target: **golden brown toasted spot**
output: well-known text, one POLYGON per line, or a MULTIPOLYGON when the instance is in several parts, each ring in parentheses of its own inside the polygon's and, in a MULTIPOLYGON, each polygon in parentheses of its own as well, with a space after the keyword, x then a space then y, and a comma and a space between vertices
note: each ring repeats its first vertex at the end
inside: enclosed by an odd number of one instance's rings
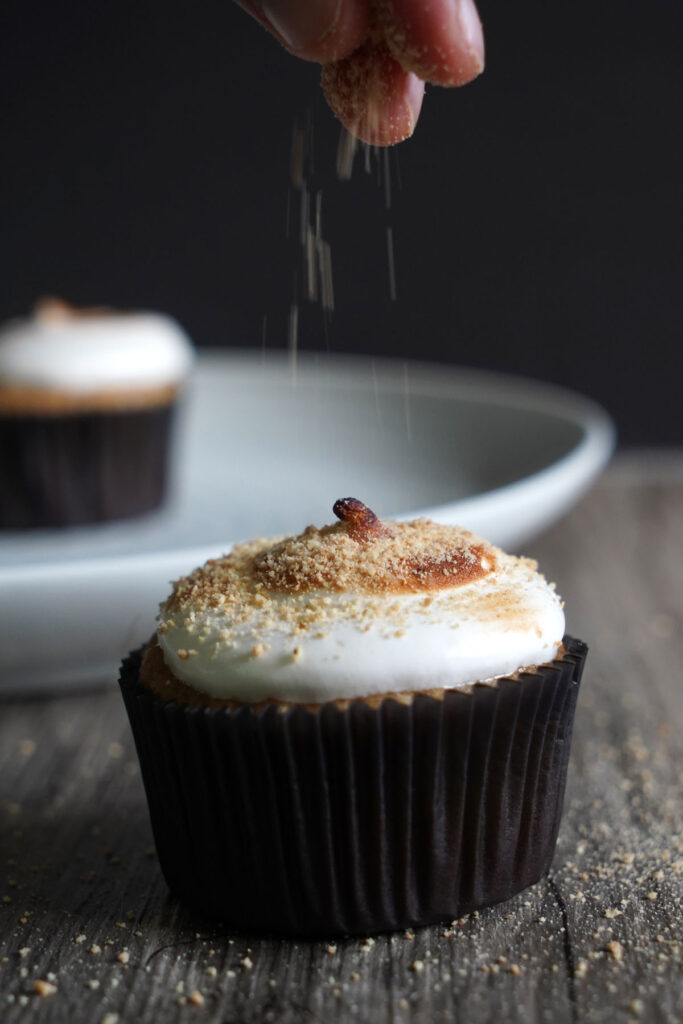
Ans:
POLYGON ((257 555, 253 567, 255 575, 268 589, 284 592, 317 590, 408 593, 452 588, 479 579, 495 568, 496 561, 494 549, 468 532, 454 527, 441 526, 425 519, 409 523, 393 524, 390 530, 380 524, 381 532, 372 533, 372 543, 358 543, 359 530, 363 536, 376 524, 358 526, 354 520, 350 531, 345 522, 321 528, 309 527, 300 536, 287 538, 257 555))

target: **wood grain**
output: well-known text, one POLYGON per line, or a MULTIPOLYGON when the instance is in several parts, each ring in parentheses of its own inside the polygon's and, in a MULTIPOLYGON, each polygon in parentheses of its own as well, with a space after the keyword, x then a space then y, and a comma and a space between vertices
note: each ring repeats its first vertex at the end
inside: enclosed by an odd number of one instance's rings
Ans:
POLYGON ((286 942, 227 933, 187 913, 168 896, 155 859, 136 760, 118 691, 0 704, 0 1020, 7 1022, 245 1022, 516 1022, 671 1022, 683 1020, 683 823, 682 819, 683 711, 683 456, 665 458, 622 457, 573 513, 526 552, 537 557, 566 600, 569 630, 592 645, 577 718, 564 818, 551 876, 510 902, 451 925, 333 943, 286 942), (33 986, 38 979, 55 985, 55 994, 40 996, 33 986))

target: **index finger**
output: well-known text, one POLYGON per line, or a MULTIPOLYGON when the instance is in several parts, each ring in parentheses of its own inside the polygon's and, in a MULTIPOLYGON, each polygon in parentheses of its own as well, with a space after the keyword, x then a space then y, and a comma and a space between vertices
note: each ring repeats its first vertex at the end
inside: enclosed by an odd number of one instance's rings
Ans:
POLYGON ((380 20, 384 37, 394 57, 403 67, 425 81, 444 86, 463 85, 475 78, 484 69, 484 43, 482 27, 474 0, 433 0, 429 3, 421 3, 414 0, 374 0, 374 8, 380 20))

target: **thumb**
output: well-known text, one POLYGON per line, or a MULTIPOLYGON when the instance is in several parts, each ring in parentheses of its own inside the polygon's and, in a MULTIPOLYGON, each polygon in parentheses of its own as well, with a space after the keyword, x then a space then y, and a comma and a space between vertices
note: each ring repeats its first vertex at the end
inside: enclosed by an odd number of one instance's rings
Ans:
POLYGON ((240 6, 255 18, 289 51, 303 59, 324 63, 345 57, 359 46, 367 35, 369 19, 369 0, 237 0, 240 6))

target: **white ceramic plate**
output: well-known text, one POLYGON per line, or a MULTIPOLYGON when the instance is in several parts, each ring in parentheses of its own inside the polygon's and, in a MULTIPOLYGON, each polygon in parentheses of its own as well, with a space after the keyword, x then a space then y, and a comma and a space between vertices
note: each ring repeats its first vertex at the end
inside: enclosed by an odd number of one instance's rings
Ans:
POLYGON ((614 429, 605 412, 583 397, 542 383, 457 368, 327 356, 300 356, 295 367, 283 356, 232 353, 202 355, 179 429, 175 486, 164 511, 136 520, 68 530, 0 534, 0 693, 35 693, 114 680, 121 655, 151 635, 157 603, 167 594, 170 580, 226 549, 236 540, 299 531, 307 524, 329 522, 334 499, 345 496, 359 497, 384 518, 423 515, 448 523, 459 523, 512 551, 549 525, 575 502, 607 462, 614 446, 614 429))

